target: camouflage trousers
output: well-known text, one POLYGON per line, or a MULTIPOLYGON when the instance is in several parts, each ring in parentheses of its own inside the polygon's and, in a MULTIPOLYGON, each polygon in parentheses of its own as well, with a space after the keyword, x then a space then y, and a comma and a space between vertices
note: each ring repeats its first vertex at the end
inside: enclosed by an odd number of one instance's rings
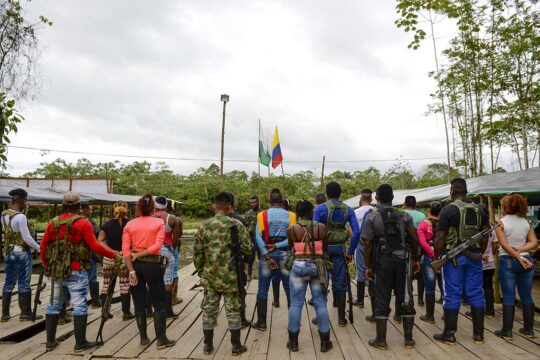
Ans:
MULTIPOLYGON (((114 259, 103 257, 103 265, 102 269, 103 279, 103 283, 101 291, 101 294, 107 294, 108 288, 112 280, 115 267, 115 263, 114 259)), ((119 273, 118 277, 120 284, 120 294, 128 294, 130 289, 129 280, 129 271, 125 264, 123 259, 122 262, 122 268, 119 273)), ((119 251, 115 251, 119 255, 123 254, 119 251)))
POLYGON ((204 298, 201 307, 203 311, 203 330, 212 330, 216 325, 222 295, 224 299, 226 315, 229 329, 232 330, 236 330, 241 328, 240 312, 241 310, 241 301, 238 292, 228 292, 222 293, 214 291, 210 289, 205 289, 204 294, 204 298))

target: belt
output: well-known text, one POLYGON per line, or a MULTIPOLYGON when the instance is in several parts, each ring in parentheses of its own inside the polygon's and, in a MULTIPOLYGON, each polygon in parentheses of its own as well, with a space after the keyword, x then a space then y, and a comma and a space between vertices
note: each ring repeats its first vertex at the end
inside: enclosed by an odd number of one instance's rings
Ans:
POLYGON ((288 239, 285 237, 271 237, 273 238, 269 238, 269 244, 274 244, 282 241, 288 239))
POLYGON ((161 263, 162 261, 162 256, 156 255, 146 255, 148 256, 141 257, 137 259, 138 261, 150 263, 161 263))

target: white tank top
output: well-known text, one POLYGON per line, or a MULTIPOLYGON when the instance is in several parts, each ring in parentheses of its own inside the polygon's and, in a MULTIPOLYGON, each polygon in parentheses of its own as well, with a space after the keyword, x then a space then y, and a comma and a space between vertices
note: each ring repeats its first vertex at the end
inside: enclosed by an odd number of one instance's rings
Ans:
MULTIPOLYGON (((528 222, 525 218, 514 215, 505 215, 501 220, 504 226, 504 232, 509 246, 516 248, 525 245, 527 240, 527 236, 530 230, 530 226, 528 222)), ((500 255, 509 255, 501 246, 500 251, 500 255)), ((528 255, 528 252, 522 252, 521 255, 528 255)))

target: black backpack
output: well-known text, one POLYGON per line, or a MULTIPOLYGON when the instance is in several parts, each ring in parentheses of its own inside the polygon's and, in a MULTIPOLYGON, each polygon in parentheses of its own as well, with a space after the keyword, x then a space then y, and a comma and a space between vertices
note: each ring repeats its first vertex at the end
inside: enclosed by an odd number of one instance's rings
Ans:
POLYGON ((383 208, 379 209, 384 225, 384 237, 380 239, 380 249, 383 254, 390 254, 396 251, 405 250, 404 222, 401 213, 393 208, 383 208))

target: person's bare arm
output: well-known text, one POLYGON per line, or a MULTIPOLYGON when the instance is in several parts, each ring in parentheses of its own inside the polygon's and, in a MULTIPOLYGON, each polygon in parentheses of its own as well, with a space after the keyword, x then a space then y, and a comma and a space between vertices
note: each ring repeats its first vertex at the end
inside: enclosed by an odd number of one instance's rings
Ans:
POLYGON ((173 248, 177 248, 179 244, 180 229, 179 220, 174 216, 172 216, 169 220, 169 225, 173 228, 172 235, 172 244, 173 248), (172 224, 171 226, 171 222, 172 220, 172 224))
POLYGON ((432 260, 438 260, 442 254, 444 250, 445 245, 445 241, 448 235, 448 231, 437 231, 435 236, 434 247, 434 259, 432 260))
POLYGON ((530 229, 527 236, 527 241, 525 245, 517 249, 518 252, 528 252, 532 250, 536 250, 536 249, 538 245, 538 240, 534 230, 530 229))
POLYGON ((102 230, 101 229, 98 235, 97 241, 100 243, 104 244, 105 246, 106 242, 106 233, 102 230))

